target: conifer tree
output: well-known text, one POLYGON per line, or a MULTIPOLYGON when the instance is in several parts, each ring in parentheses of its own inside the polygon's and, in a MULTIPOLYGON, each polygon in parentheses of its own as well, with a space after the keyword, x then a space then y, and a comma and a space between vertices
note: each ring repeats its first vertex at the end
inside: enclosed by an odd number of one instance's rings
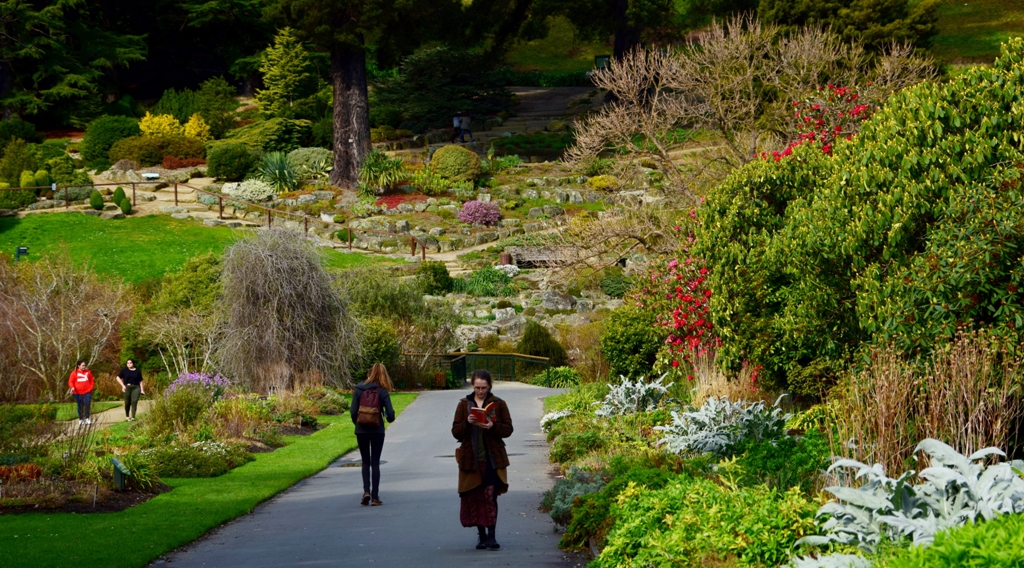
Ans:
POLYGON ((257 91, 256 100, 261 112, 269 116, 277 116, 285 113, 299 101, 315 94, 317 85, 315 70, 308 52, 296 35, 294 30, 286 27, 277 34, 271 47, 267 49, 263 56, 260 71, 263 75, 265 89, 257 91))

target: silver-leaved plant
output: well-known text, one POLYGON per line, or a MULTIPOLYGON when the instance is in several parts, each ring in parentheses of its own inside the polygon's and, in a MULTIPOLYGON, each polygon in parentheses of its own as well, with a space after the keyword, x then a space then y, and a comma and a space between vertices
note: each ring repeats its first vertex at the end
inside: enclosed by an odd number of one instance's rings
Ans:
POLYGON ((646 382, 642 377, 632 380, 622 375, 620 384, 609 384, 609 392, 602 401, 594 403, 600 405, 595 413, 599 416, 610 416, 631 414, 653 410, 657 409, 660 404, 667 401, 667 391, 674 383, 662 384, 667 375, 663 375, 654 381, 646 382))
POLYGON ((699 409, 684 412, 672 411, 672 423, 654 428, 665 433, 658 443, 672 453, 711 453, 724 458, 730 455, 742 440, 754 440, 759 441, 780 439, 785 433, 785 424, 791 415, 785 414, 779 406, 782 396, 770 409, 762 402, 730 402, 727 397, 717 398, 710 396, 699 409))

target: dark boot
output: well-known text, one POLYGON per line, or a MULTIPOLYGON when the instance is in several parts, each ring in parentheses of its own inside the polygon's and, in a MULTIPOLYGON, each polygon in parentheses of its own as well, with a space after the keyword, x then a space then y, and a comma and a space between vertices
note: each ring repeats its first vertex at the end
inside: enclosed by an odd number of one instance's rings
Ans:
POLYGON ((485 527, 481 526, 477 526, 478 532, 478 542, 475 549, 482 550, 488 547, 487 533, 486 535, 485 527))
POLYGON ((495 526, 487 527, 487 540, 486 547, 492 550, 496 550, 500 548, 500 544, 497 543, 495 539, 495 526))

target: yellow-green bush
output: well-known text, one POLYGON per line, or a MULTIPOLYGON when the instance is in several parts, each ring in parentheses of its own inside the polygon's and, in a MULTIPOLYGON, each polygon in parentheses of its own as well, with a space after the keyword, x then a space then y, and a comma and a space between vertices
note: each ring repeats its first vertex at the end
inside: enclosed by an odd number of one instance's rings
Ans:
POLYGON ((599 175, 587 179, 586 184, 588 187, 594 190, 600 190, 613 189, 617 188, 620 184, 618 179, 611 175, 599 175))
POLYGON ((184 126, 184 134, 186 137, 196 139, 204 142, 212 138, 210 127, 198 113, 192 115, 184 126))
POLYGON ((168 114, 154 115, 148 112, 139 122, 139 127, 143 135, 150 136, 179 136, 184 135, 184 129, 180 122, 172 115, 168 114))
POLYGON ((437 150, 432 157, 431 166, 435 173, 451 181, 474 181, 481 173, 481 162, 479 156, 474 152, 464 147, 453 145, 448 145, 437 150))

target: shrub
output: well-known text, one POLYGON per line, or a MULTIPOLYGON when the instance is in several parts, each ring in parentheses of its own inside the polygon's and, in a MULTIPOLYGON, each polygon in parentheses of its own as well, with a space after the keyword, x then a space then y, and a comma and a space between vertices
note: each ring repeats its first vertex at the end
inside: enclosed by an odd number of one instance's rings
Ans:
POLYGON ((632 282, 627 278, 621 275, 613 275, 606 276, 600 281, 599 285, 602 291, 607 295, 613 298, 621 298, 629 291, 632 286, 632 282))
POLYGON ((594 414, 600 416, 614 416, 647 412, 657 409, 667 398, 668 389, 674 383, 663 384, 664 376, 647 383, 642 377, 634 381, 622 375, 618 384, 608 384, 608 392, 594 414))
POLYGON ((126 196, 124 189, 122 187, 118 186, 113 193, 111 197, 111 201, 116 204, 120 204, 124 200, 126 196))
POLYGON ((797 487, 806 494, 810 494, 814 488, 815 480, 831 463, 831 452, 828 442, 820 432, 812 431, 801 437, 785 436, 777 439, 754 441, 744 443, 745 451, 737 460, 736 464, 744 474, 748 485, 764 484, 779 490, 786 490, 792 487, 797 487))
POLYGON ((256 154, 252 152, 246 143, 232 143, 230 144, 221 144, 209 147, 207 159, 207 171, 209 175, 229 181, 239 181, 245 178, 249 173, 255 169, 258 159, 256 154))
POLYGON ((186 137, 205 142, 212 137, 210 127, 199 114, 192 114, 184 125, 183 133, 186 137))
POLYGON ((564 366, 550 368, 541 374, 536 376, 533 382, 538 385, 553 388, 572 388, 578 386, 581 381, 581 377, 572 367, 564 366))
POLYGON ((619 181, 614 176, 608 175, 598 175, 587 179, 586 184, 588 187, 596 191, 604 190, 615 189, 619 186, 619 181))
POLYGON ((255 202, 265 201, 275 196, 276 192, 273 186, 263 180, 257 179, 249 179, 240 183, 236 189, 230 195, 245 200, 255 202))
POLYGON ((333 152, 329 149, 318 147, 306 147, 293 150, 287 154, 287 160, 303 180, 315 177, 308 173, 317 169, 316 165, 320 162, 324 161, 329 164, 333 164, 333 152))
POLYGON ((389 187, 405 178, 405 172, 400 158, 391 158, 379 150, 372 150, 366 157, 359 170, 359 180, 362 187, 368 189, 370 194, 377 195, 383 194, 389 187))
POLYGON ((205 150, 201 141, 181 136, 158 135, 160 136, 135 136, 117 141, 110 149, 109 158, 112 163, 125 159, 133 161, 143 166, 150 166, 161 164, 164 156, 171 156, 181 159, 200 159, 205 157, 205 150))
POLYGON ((420 264, 416 272, 420 284, 426 294, 437 295, 443 295, 451 291, 453 285, 453 281, 444 262, 438 261, 428 261, 420 264))
POLYGON ((610 510, 610 517, 615 520, 602 553, 591 565, 597 568, 606 568, 625 565, 663 567, 676 566, 681 557, 702 565, 729 561, 741 566, 777 566, 788 560, 795 542, 813 530, 815 504, 795 490, 781 492, 762 486, 733 489, 704 478, 678 475, 661 490, 649 490, 631 482, 620 491, 610 510))
POLYGON ((457 216, 459 220, 466 223, 470 223, 486 225, 495 225, 501 220, 502 216, 499 206, 495 203, 477 201, 473 200, 465 203, 462 209, 458 211, 457 216))
POLYGON ((741 449, 741 444, 747 441, 754 442, 778 440, 785 435, 785 425, 790 415, 783 415, 778 403, 770 409, 766 408, 763 402, 748 403, 744 402, 731 402, 725 398, 709 397, 700 408, 685 412, 673 411, 671 424, 654 428, 664 433, 664 437, 658 442, 659 446, 664 445, 668 451, 675 453, 711 453, 720 457, 729 457, 741 449))
POLYGON ((37 200, 35 192, 31 190, 12 190, 4 189, 0 191, 0 209, 19 209, 27 206, 37 200))
POLYGON ((562 526, 568 525, 572 517, 572 506, 576 498, 598 492, 604 487, 605 483, 598 475, 585 471, 573 466, 565 477, 557 480, 552 488, 544 493, 541 503, 541 508, 548 511, 553 521, 562 526))
POLYGON ((944 568, 954 566, 983 566, 989 568, 1012 568, 1024 566, 1024 549, 1021 545, 1021 535, 1024 535, 1024 515, 1002 515, 998 518, 944 531, 937 534, 934 543, 927 547, 913 547, 896 552, 894 556, 876 564, 880 568, 944 568))
POLYGON ((87 161, 99 160, 107 158, 111 147, 119 140, 139 135, 141 131, 138 120, 129 117, 119 116, 105 116, 90 122, 85 131, 80 149, 83 158, 87 161))
MULTIPOLYGON (((781 161, 754 161, 714 188, 698 212, 695 255, 709 263, 712 321, 725 341, 719 355, 729 368, 738 368, 744 360, 764 367, 764 379, 768 385, 786 386, 802 368, 842 369, 865 342, 894 342, 901 350, 927 353, 939 338, 948 338, 965 329, 993 328, 1019 342, 1024 276, 1008 263, 985 260, 1013 256, 1024 243, 1016 212, 1024 205, 1024 190, 1020 183, 1020 155, 1015 114, 1024 100, 1021 78, 1024 39, 1016 38, 1007 43, 993 67, 975 67, 945 82, 925 82, 891 96, 851 141, 839 140, 829 158, 817 145, 802 145, 781 161), (984 94, 992 84, 1007 85, 1004 97, 991 98, 984 94), (980 230, 993 238, 975 238, 980 230)), ((817 395, 834 373, 802 385, 800 392, 817 395)))
POLYGON ((35 176, 33 171, 29 170, 25 170, 20 173, 19 179, 19 185, 16 187, 29 188, 35 187, 35 176))
POLYGON ((165 90, 158 101, 153 107, 152 112, 158 115, 172 115, 178 122, 183 123, 186 121, 199 110, 194 91, 186 88, 179 91, 173 88, 165 90))
POLYGON ((164 156, 160 166, 166 169, 173 169, 192 168, 198 166, 206 165, 206 160, 199 158, 192 158, 182 159, 172 156, 164 156))
POLYGON ((40 169, 35 172, 33 181, 35 186, 50 186, 52 182, 49 173, 44 169, 40 169))
POLYGON ((507 156, 490 158, 488 161, 488 170, 492 173, 499 173, 506 170, 512 169, 522 164, 523 160, 516 154, 507 156))
POLYGON ((553 367, 564 367, 568 362, 568 357, 564 348, 551 334, 545 327, 535 322, 529 322, 516 348, 517 352, 522 354, 549 358, 549 364, 553 367))
POLYGON ((658 325, 655 314, 649 310, 628 306, 612 312, 605 321, 604 333, 601 339, 601 349, 607 359, 611 373, 626 376, 644 376, 650 373, 656 360, 658 351, 664 343, 667 335, 658 325))
MULTIPOLYGON (((430 168, 427 167, 420 170, 413 172, 407 181, 409 185, 417 189, 422 193, 426 195, 439 195, 446 192, 451 185, 449 181, 437 174, 430 168)), ((447 210, 443 210, 439 214, 444 213, 451 214, 447 210)))
POLYGON ((287 155, 283 152, 271 152, 264 155, 262 162, 258 169, 258 175, 260 179, 270 184, 276 192, 293 191, 297 185, 297 178, 296 173, 287 158, 287 155))
POLYGON ((73 158, 65 154, 64 155, 47 160, 45 166, 49 173, 51 178, 51 182, 60 185, 67 185, 75 183, 76 175, 73 158))
POLYGON ((277 117, 259 122, 231 131, 223 140, 211 144, 211 146, 227 143, 245 143, 252 149, 260 153, 269 152, 288 152, 303 146, 310 136, 311 122, 307 120, 281 118, 277 117))
POLYGON ((129 487, 144 491, 150 490, 159 479, 155 469, 147 456, 137 452, 121 455, 119 459, 123 465, 129 471, 126 482, 129 487))
POLYGON ((552 462, 560 464, 566 464, 576 461, 590 453, 606 447, 607 443, 601 432, 594 430, 586 430, 581 432, 570 432, 564 433, 556 438, 551 447, 549 457, 552 462))
POLYGON ((6 146, 3 153, 2 159, 0 159, 0 180, 4 181, 14 186, 18 185, 21 181, 21 175, 23 171, 28 170, 35 171, 37 165, 34 154, 24 140, 16 138, 10 141, 6 146))
POLYGON ((0 120, 0 153, 2 153, 7 143, 16 138, 32 143, 37 143, 42 142, 42 137, 37 131, 33 124, 17 117, 13 117, 5 120, 0 120))
POLYGON ((229 444, 213 441, 200 441, 189 445, 172 445, 143 450, 140 454, 151 463, 154 470, 160 477, 195 478, 215 477, 226 473, 232 469, 255 459, 241 444, 229 444))
POLYGON ((481 173, 480 157, 474 152, 464 147, 453 145, 447 145, 435 151, 431 159, 431 169, 437 174, 451 181, 474 181, 481 173))
POLYGON ((491 267, 484 267, 471 273, 464 279, 453 279, 453 291, 460 292, 476 296, 507 296, 513 293, 511 277, 491 267))
POLYGON ((104 206, 104 202, 102 196, 98 190, 93 190, 89 197, 89 203, 91 207, 95 210, 102 210, 104 206))
POLYGON ((370 317, 362 321, 363 354, 359 368, 353 370, 353 375, 358 380, 367 376, 372 366, 376 363, 380 363, 389 369, 393 369, 397 366, 401 352, 401 348, 396 330, 389 319, 378 317, 370 317))
POLYGON ((128 215, 131 213, 132 207, 132 203, 128 198, 124 198, 119 202, 119 206, 123 214, 128 215))
POLYGON ((147 112, 143 118, 139 120, 139 127, 143 135, 148 136, 185 136, 184 129, 179 120, 170 114, 156 115, 147 112))
POLYGON ((311 130, 311 145, 328 149, 333 149, 333 117, 327 117, 313 123, 311 130))

